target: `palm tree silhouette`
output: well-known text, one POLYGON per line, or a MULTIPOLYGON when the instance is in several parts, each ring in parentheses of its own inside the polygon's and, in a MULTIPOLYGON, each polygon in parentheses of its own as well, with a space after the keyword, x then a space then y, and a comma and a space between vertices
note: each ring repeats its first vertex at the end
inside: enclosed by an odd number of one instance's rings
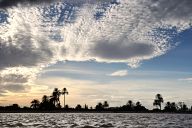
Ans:
POLYGON ((74 108, 77 110, 81 110, 82 108, 83 107, 79 104, 74 108))
POLYGON ((142 106, 140 102, 138 102, 140 101, 136 102, 136 106, 140 106, 138 107, 142 106))
POLYGON ((48 96, 46 95, 45 94, 42 98, 42 102, 40 104, 40 109, 49 109, 50 107, 50 100, 48 96))
POLYGON ((103 106, 103 108, 108 108, 109 107, 109 103, 106 101, 104 101, 103 106))
POLYGON ((156 109, 158 109, 159 104, 158 100, 155 99, 153 103, 153 106, 156 106, 156 109))
POLYGON ((53 104, 56 106, 54 107, 59 106, 57 105, 61 103, 60 102, 59 98, 61 94, 60 90, 57 88, 55 88, 53 92, 51 98, 52 96, 53 104))
POLYGON ((133 101, 131 100, 130 99, 127 103, 127 105, 132 106, 133 105, 133 101))
POLYGON ((103 110, 103 105, 100 101, 96 106, 96 108, 95 106, 96 110, 103 110))
POLYGON ((188 109, 187 105, 183 102, 178 102, 178 106, 180 111, 187 111, 188 109))
POLYGON ((45 94, 42 98, 42 103, 50 102, 49 101, 49 97, 46 95, 45 94))
POLYGON ((137 101, 134 108, 136 112, 137 111, 140 111, 145 110, 145 106, 144 108, 141 103, 138 101, 137 101))
POLYGON ((65 107, 65 95, 68 95, 69 93, 66 88, 63 88, 62 92, 60 93, 64 95, 64 109, 65 107))
POLYGON ((155 99, 153 103, 154 106, 159 106, 159 107, 161 111, 161 105, 164 101, 162 95, 161 94, 157 94, 155 99))
POLYGON ((37 109, 38 108, 40 104, 39 100, 35 99, 31 101, 31 108, 37 109))
POLYGON ((129 100, 126 105, 126 106, 129 111, 132 110, 133 110, 134 105, 132 100, 129 100))
POLYGON ((165 105, 164 110, 167 111, 171 111, 171 102, 168 101, 165 105))

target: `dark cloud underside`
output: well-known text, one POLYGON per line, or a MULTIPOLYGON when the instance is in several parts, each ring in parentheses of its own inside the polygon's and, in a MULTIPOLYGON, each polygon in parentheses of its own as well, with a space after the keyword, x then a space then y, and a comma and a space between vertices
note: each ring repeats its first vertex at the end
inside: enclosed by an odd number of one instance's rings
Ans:
POLYGON ((110 2, 114 4, 115 3, 117 3, 116 0, 0 0, 0 8, 5 8, 9 7, 16 6, 19 4, 28 5, 28 4, 35 5, 44 4, 48 4, 58 2, 63 2, 71 4, 81 5, 85 3, 89 3, 92 4, 98 2, 110 2))
POLYGON ((154 50, 155 49, 153 45, 142 43, 131 43, 125 42, 127 43, 117 42, 111 42, 111 43, 107 41, 101 41, 95 45, 91 50, 91 54, 92 52, 93 56, 95 56, 106 59, 116 59, 114 60, 130 59, 136 57, 141 57, 151 55, 153 54, 154 50))
POLYGON ((16 6, 18 4, 37 4, 48 3, 57 1, 59 0, 0 0, 0 8, 5 8, 13 6, 16 6))

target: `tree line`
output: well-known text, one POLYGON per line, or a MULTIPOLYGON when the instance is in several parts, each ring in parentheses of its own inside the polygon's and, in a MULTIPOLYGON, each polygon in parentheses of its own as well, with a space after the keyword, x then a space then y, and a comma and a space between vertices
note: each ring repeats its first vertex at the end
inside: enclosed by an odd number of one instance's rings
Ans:
POLYGON ((142 105, 140 101, 137 101, 135 104, 132 100, 128 100, 126 104, 122 106, 114 107, 110 107, 108 101, 100 102, 94 107, 90 107, 87 105, 86 104, 82 106, 83 105, 77 104, 75 108, 71 107, 68 107, 70 106, 65 103, 65 98, 69 93, 67 89, 65 88, 64 87, 61 91, 57 88, 55 88, 50 96, 45 95, 44 94, 40 102, 38 99, 34 99, 31 101, 31 105, 30 107, 26 107, 26 106, 22 108, 17 104, 15 104, 8 106, 0 106, 0 111, 2 112, 7 110, 10 111, 18 111, 16 110, 25 111, 52 111, 56 110, 65 111, 87 111, 85 112, 92 111, 101 112, 105 111, 114 112, 179 112, 192 113, 192 105, 190 109, 184 102, 177 102, 179 103, 171 102, 166 102, 163 109, 162 110, 162 105, 164 102, 164 100, 161 94, 156 94, 155 98, 153 102, 154 109, 150 110, 149 110, 144 106, 142 105), (63 94, 63 107, 62 107, 60 102, 60 98, 63 94))

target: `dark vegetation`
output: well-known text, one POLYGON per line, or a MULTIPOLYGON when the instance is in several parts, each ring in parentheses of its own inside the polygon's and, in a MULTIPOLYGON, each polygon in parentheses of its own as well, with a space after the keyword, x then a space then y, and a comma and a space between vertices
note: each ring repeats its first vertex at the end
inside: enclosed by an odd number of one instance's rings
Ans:
POLYGON ((163 109, 162 110, 162 105, 164 102, 163 98, 161 94, 157 94, 155 97, 153 104, 154 108, 153 110, 149 110, 138 101, 135 104, 132 100, 128 100, 128 101, 125 105, 117 107, 110 107, 108 101, 100 102, 94 107, 90 107, 86 104, 82 106, 83 105, 77 104, 74 108, 69 106, 65 104, 65 96, 69 94, 66 88, 64 88, 60 90, 56 87, 53 91, 51 96, 44 95, 41 100, 35 99, 31 101, 31 105, 30 107, 26 107, 26 106, 21 108, 18 104, 13 104, 9 106, 0 106, 0 112, 154 112, 165 113, 163 112, 170 113, 192 113, 192 107, 188 109, 187 105, 183 102, 177 102, 179 103, 171 102, 166 102, 163 109), (63 95, 64 104, 63 105, 64 107, 61 106, 60 101, 60 97, 63 95))

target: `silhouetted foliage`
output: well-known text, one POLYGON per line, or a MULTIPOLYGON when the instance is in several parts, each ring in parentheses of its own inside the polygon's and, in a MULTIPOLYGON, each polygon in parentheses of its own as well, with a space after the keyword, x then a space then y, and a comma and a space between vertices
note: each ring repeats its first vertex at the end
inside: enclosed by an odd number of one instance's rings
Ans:
POLYGON ((23 110, 28 111, 30 110, 30 107, 25 106, 24 105, 23 110))
POLYGON ((88 110, 88 105, 85 104, 84 109, 87 110, 88 110))
POLYGON ((135 105, 134 102, 131 100, 130 100, 125 104, 127 105, 124 105, 118 109, 121 111, 129 111, 142 112, 147 111, 147 109, 143 106, 142 105, 138 100, 138 103, 137 101, 135 105))
POLYGON ((127 110, 132 111, 134 107, 133 101, 131 100, 129 100, 126 105, 127 105, 127 110))
POLYGON ((67 106, 66 104, 64 108, 66 109, 64 110, 66 110, 70 109, 69 108, 68 104, 67 106))
POLYGON ((11 104, 13 105, 2 107, 4 106, 0 106, 0 110, 20 110, 21 109, 19 105, 17 104, 11 104))
POLYGON ((82 106, 79 104, 74 108, 77 110, 82 110, 82 106))
POLYGON ((60 90, 57 88, 56 87, 52 93, 51 100, 55 107, 57 108, 59 106, 60 108, 60 99, 59 98, 61 94, 60 90))
POLYGON ((104 110, 105 109, 109 107, 109 103, 106 101, 104 101, 103 106, 104 110))
POLYGON ((61 94, 64 95, 64 109, 65 107, 65 95, 68 95, 69 94, 66 88, 63 88, 61 94))
POLYGON ((9 110, 19 110, 20 108, 21 107, 17 104, 13 104, 9 106, 6 108, 9 110))
POLYGON ((172 102, 167 102, 164 108, 164 111, 169 112, 176 112, 178 107, 177 106, 175 102, 170 103, 172 102))
POLYGON ((146 111, 147 109, 143 106, 142 105, 139 101, 137 103, 136 101, 136 106, 134 108, 135 111, 146 111))
POLYGON ((32 102, 31 100, 31 106, 30 107, 34 109, 35 109, 39 108, 40 104, 40 101, 36 99, 35 98, 32 102))
POLYGON ((42 102, 40 104, 40 109, 43 110, 50 110, 53 106, 54 105, 50 103, 49 98, 47 95, 44 95, 42 98, 42 102))
POLYGON ((103 110, 104 109, 102 103, 100 102, 96 105, 95 109, 96 107, 96 110, 103 110))
POLYGON ((161 94, 157 94, 154 100, 153 104, 154 106, 158 106, 161 111, 161 105, 164 101, 162 95, 161 94))
POLYGON ((42 98, 41 102, 37 99, 35 99, 31 101, 31 105, 30 107, 26 107, 26 106, 22 108, 17 104, 11 104, 13 105, 2 107, 4 106, 0 106, 0 112, 13 111, 19 111, 17 112, 24 111, 28 112, 32 111, 33 112, 40 111, 40 112, 57 110, 62 111, 77 111, 84 112, 82 111, 89 112, 95 112, 93 111, 100 112, 106 112, 104 111, 111 112, 169 112, 188 113, 192 113, 192 105, 191 108, 186 107, 188 106, 183 102, 180 102, 176 104, 175 102, 166 102, 165 106, 163 110, 161 110, 161 105, 164 101, 163 102, 163 98, 160 93, 156 95, 153 104, 155 106, 157 106, 157 108, 152 110, 152 111, 147 109, 142 105, 140 101, 137 101, 135 104, 132 100, 128 100, 128 101, 125 105, 118 107, 109 107, 109 105, 108 101, 100 102, 94 107, 96 108, 90 107, 90 109, 86 103, 83 107, 79 104, 77 104, 75 108, 70 107, 67 105, 65 105, 65 95, 69 94, 66 88, 61 89, 63 90, 61 91, 57 88, 55 88, 52 93, 51 96, 44 95, 42 98), (64 95, 64 109, 61 109, 60 98, 61 95, 64 95))
POLYGON ((183 102, 179 102, 178 105, 178 110, 182 112, 184 112, 188 111, 188 109, 187 105, 183 102))

